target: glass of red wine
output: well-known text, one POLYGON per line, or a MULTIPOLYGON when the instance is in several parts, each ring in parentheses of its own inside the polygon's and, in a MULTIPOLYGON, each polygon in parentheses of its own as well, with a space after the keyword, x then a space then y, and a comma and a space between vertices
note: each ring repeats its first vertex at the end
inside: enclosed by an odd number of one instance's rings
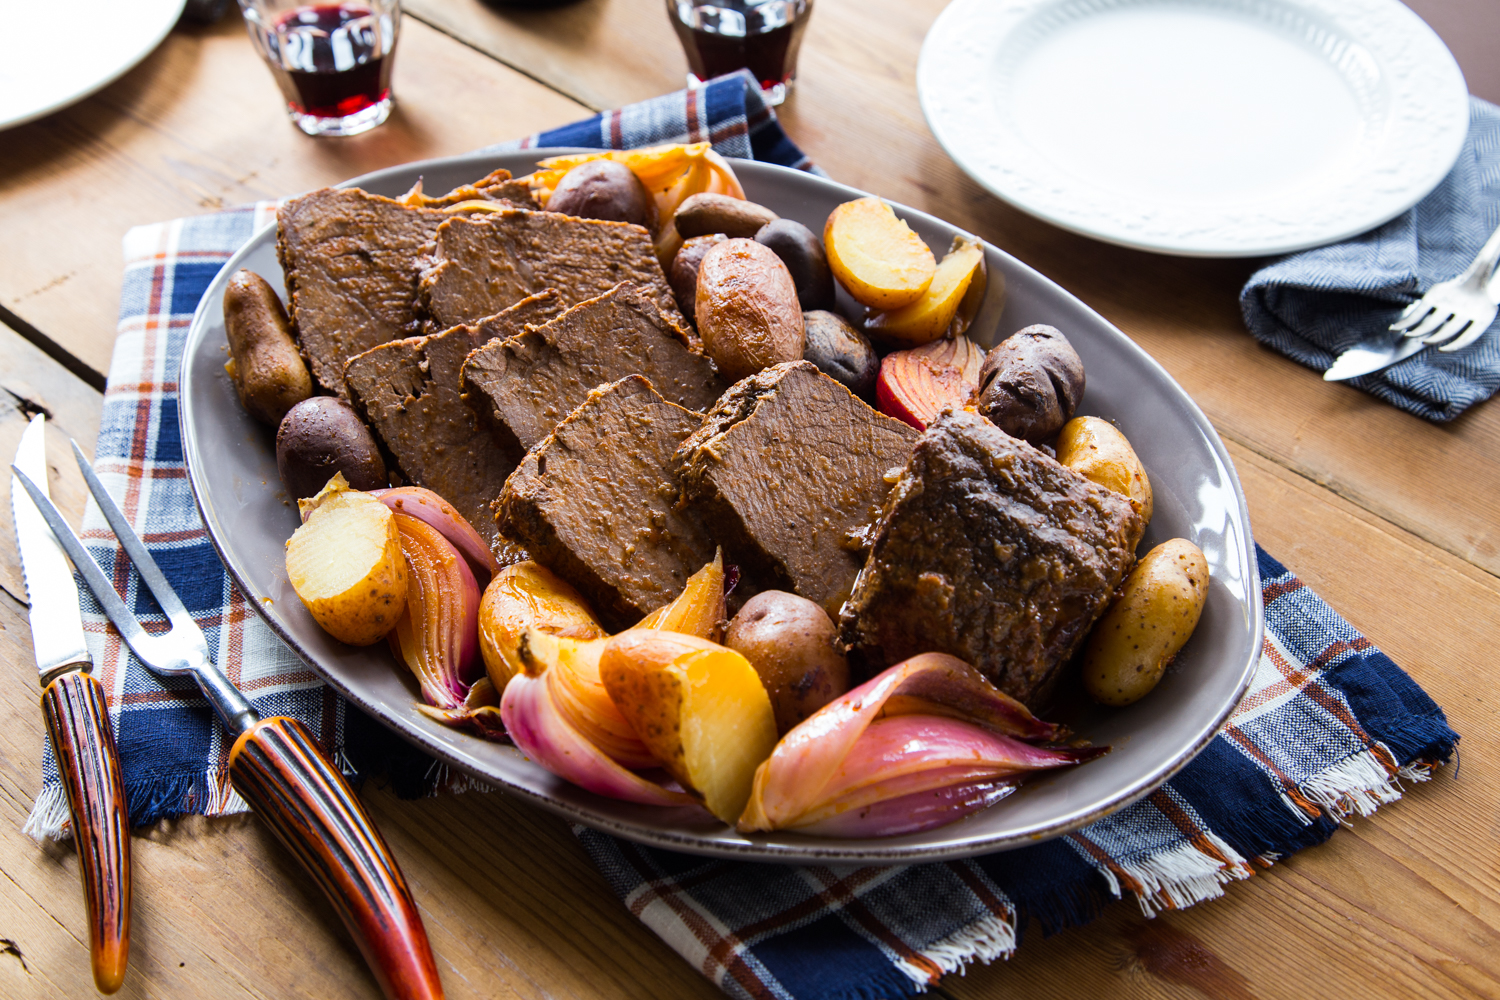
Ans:
POLYGON ((393 103, 390 80, 400 19, 399 0, 238 0, 250 34, 270 68, 283 95, 290 119, 306 133, 315 136, 352 136, 371 129, 388 119, 393 103))
POLYGON ((769 104, 781 104, 793 84, 801 41, 812 10, 813 0, 666 0, 669 14, 689 61, 688 86, 696 86, 706 80, 747 67, 756 78, 769 104))

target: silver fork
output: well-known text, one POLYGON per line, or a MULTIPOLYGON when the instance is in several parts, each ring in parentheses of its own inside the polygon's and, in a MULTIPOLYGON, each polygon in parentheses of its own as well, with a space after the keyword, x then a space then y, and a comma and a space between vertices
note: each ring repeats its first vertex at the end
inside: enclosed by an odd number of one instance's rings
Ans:
POLYGON ((389 1000, 441 1000, 443 992, 423 924, 396 860, 351 788, 302 725, 290 717, 261 717, 212 659, 203 633, 74 442, 73 452, 90 490, 118 540, 173 626, 165 634, 149 634, 115 591, 114 586, 47 497, 22 471, 12 466, 15 475, 129 647, 150 670, 163 676, 191 675, 224 726, 233 744, 229 754, 230 783, 300 862, 339 913, 389 1000))
POLYGON ((1403 333, 1406 339, 1421 338, 1423 344, 1443 344, 1438 348, 1442 353, 1457 351, 1473 342, 1487 330, 1500 310, 1495 300, 1500 290, 1500 281, 1494 274, 1500 255, 1500 228, 1497 228, 1468 268, 1455 278, 1435 285, 1422 297, 1408 306, 1389 329, 1403 333))

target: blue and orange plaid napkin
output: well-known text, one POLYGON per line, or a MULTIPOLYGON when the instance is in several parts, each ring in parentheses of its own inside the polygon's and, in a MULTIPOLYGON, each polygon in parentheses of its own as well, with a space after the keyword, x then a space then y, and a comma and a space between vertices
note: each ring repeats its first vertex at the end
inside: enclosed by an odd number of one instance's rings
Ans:
MULTIPOLYGON (((970 963, 1010 956, 1030 918, 1047 934, 1091 919, 1108 900, 1128 895, 1149 915, 1222 895, 1224 885, 1331 835, 1351 812, 1363 815, 1400 797, 1400 781, 1421 781, 1450 756, 1457 738, 1439 709, 1412 680, 1278 563, 1259 554, 1268 630, 1253 687, 1225 729, 1188 767, 1148 798, 1078 833, 1032 847, 973 859, 902 867, 792 867, 721 861, 651 849, 580 828, 579 839, 630 911, 731 997, 793 1000, 858 1000, 910 996, 970 963)), ((133 229, 125 239, 126 270, 120 323, 96 450, 99 473, 206 634, 216 660, 262 712, 298 716, 350 773, 385 774, 406 794, 430 794, 443 777, 437 765, 349 707, 274 637, 226 575, 197 515, 185 476, 178 423, 177 376, 184 338, 201 295, 229 255, 273 216, 274 205, 264 204, 133 229)), ((183 813, 221 814, 246 808, 228 784, 223 737, 196 688, 152 675, 136 664, 97 608, 86 609, 89 641, 117 731, 131 818, 140 826, 183 813)), ((518 145, 621 146, 711 138, 722 153, 810 166, 745 80, 730 78, 523 140, 518 145)), ((143 621, 162 618, 92 505, 85 516, 84 541, 143 621)), ((27 828, 36 835, 61 835, 68 813, 49 754, 45 781, 27 828)))

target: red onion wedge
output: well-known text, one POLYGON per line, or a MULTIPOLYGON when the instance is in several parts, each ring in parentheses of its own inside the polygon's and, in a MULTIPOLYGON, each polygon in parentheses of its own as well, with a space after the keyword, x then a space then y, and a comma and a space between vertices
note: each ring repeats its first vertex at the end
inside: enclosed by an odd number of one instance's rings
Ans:
POLYGON ((745 832, 797 828, 808 832, 860 836, 886 836, 926 829, 956 820, 999 798, 1027 772, 1077 764, 1106 752, 1107 748, 1049 749, 1022 741, 1058 738, 1059 728, 1039 720, 968 665, 951 656, 929 652, 902 662, 825 706, 787 734, 757 772, 752 796, 738 825, 745 832))
POLYGON ((471 564, 473 569, 485 573, 487 579, 499 570, 494 555, 467 519, 437 493, 423 487, 403 486, 370 491, 394 512, 414 517, 425 522, 442 534, 471 564))
POLYGON ((697 805, 696 800, 683 792, 669 789, 623 767, 581 733, 559 708, 548 680, 546 666, 536 673, 530 663, 526 671, 512 678, 506 686, 501 701, 500 712, 506 728, 515 745, 532 760, 552 773, 589 791, 608 797, 650 805, 673 806, 697 805))
POLYGON ((503 742, 507 738, 498 705, 499 697, 493 684, 487 677, 480 677, 469 690, 461 707, 454 709, 442 709, 423 704, 414 705, 418 712, 436 721, 454 728, 471 731, 483 738, 503 742))
POLYGON ((456 548, 435 528, 411 515, 396 512, 395 519, 408 569, 407 608, 388 637, 394 653, 417 677, 425 702, 440 709, 460 709, 471 685, 484 670, 479 654, 478 624, 479 588, 469 565, 456 548))

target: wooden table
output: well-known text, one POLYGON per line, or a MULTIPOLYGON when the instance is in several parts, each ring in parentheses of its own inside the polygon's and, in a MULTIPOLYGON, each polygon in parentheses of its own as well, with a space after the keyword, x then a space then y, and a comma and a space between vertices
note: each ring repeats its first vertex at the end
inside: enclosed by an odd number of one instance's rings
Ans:
MULTIPOLYGON (((805 43, 799 90, 781 114, 790 134, 836 178, 964 225, 1061 282, 1158 358, 1203 407, 1227 442, 1246 488, 1257 538, 1418 679, 1464 736, 1462 763, 1375 816, 1227 891, 1227 898, 1146 922, 1131 903, 1116 904, 1095 924, 1045 940, 1035 933, 1012 960, 948 978, 938 992, 949 997, 1113 997, 1500 996, 1500 695, 1493 689, 1500 611, 1500 404, 1485 403, 1446 427, 1420 421, 1263 349, 1243 331, 1236 291, 1257 262, 1173 259, 1109 247, 1050 228, 996 201, 958 171, 929 135, 912 84, 919 44, 943 0, 820 0, 805 43)), ((4 135, 0 148, 0 354, 0 454, 12 454, 26 415, 40 408, 52 415, 52 446, 95 439, 120 290, 120 237, 129 226, 303 190, 402 161, 456 153, 680 87, 684 65, 658 1, 588 0, 554 11, 493 10, 476 0, 409 0, 394 82, 401 105, 388 124, 356 140, 310 141, 291 127, 236 15, 211 28, 181 27, 142 65, 93 99, 4 135)), ((363 795, 412 881, 451 997, 709 998, 717 991, 625 912, 559 820, 498 793, 404 802, 372 786, 363 795)), ((121 997, 375 997, 376 986, 332 912, 256 820, 171 821, 137 834, 132 964, 121 997)), ((42 739, 24 598, 5 516, 0 542, 0 996, 91 996, 84 915, 72 845, 36 846, 18 831, 39 785, 42 739)), ((1417 5, 1446 34, 1480 95, 1500 101, 1500 9, 1490 0, 1429 0, 1417 5)), ((60 501, 75 522, 84 503, 81 482, 65 474, 60 501)))

